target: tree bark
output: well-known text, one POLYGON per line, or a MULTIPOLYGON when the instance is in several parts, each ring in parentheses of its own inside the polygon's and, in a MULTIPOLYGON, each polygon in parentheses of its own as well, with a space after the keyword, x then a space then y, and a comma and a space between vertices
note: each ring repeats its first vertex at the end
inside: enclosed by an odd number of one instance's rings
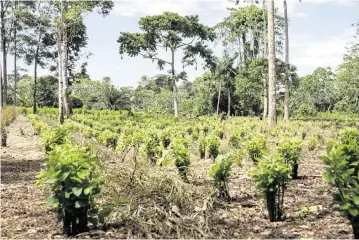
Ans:
POLYGON ((242 33, 242 37, 243 53, 243 59, 244 65, 246 65, 248 60, 247 51, 248 50, 246 44, 247 40, 246 39, 246 33, 242 33))
POLYGON ((5 19, 4 1, 0 1, 1 9, 0 17, 1 19, 1 27, 0 25, 1 37, 0 41, 2 56, 2 81, 3 85, 2 97, 2 105, 5 106, 7 105, 7 58, 6 45, 5 26, 4 17, 5 19))
POLYGON ((1 31, 3 24, 3 3, 1 0, 0 5, 0 106, 3 106, 3 51, 2 46, 3 32, 1 31))
POLYGON ((268 73, 269 77, 268 86, 268 122, 270 127, 274 127, 277 123, 276 108, 276 77, 275 54, 275 47, 274 16, 274 0, 269 0, 268 3, 268 51, 269 49, 268 56, 268 67, 269 71, 268 73))
POLYGON ((285 70, 285 81, 284 85, 285 87, 284 106, 284 120, 286 123, 289 119, 289 38, 288 25, 287 6, 287 1, 285 0, 283 0, 284 13, 285 31, 285 65, 286 63, 285 70))
POLYGON ((230 86, 229 84, 228 89, 228 109, 227 114, 228 118, 230 115, 231 101, 231 93, 230 89, 231 91, 230 86))
POLYGON ((219 82, 218 93, 217 108, 216 112, 217 114, 218 116, 219 114, 219 106, 220 104, 221 90, 222 81, 221 78, 219 82))
POLYGON ((59 116, 59 120, 60 124, 63 124, 64 122, 64 118, 63 99, 62 87, 63 83, 63 75, 62 70, 63 72, 62 62, 63 64, 62 58, 63 56, 62 51, 63 51, 62 46, 63 48, 62 39, 62 34, 63 32, 61 28, 64 27, 60 24, 58 24, 58 30, 57 28, 58 34, 57 32, 58 37, 57 41, 58 53, 58 79, 59 83, 58 96, 59 116))
POLYGON ((174 53, 175 53, 174 49, 171 50, 172 56, 171 69, 172 79, 173 83, 172 81, 173 87, 172 85, 173 91, 173 95, 174 111, 175 117, 178 117, 178 102, 177 89, 175 76, 174 63, 174 53))
MULTIPOLYGON (((267 76, 263 78, 263 118, 264 120, 267 116, 268 112, 268 88, 267 86, 268 78, 267 76)), ((268 57, 268 51, 267 30, 266 23, 263 24, 264 28, 263 36, 264 40, 263 53, 263 57, 266 58, 268 57)), ((265 17, 264 11, 266 8, 266 0, 263 0, 263 13, 265 17)))
POLYGON ((62 42, 61 40, 62 48, 62 58, 61 56, 62 64, 62 71, 63 97, 64 113, 67 118, 69 117, 71 112, 69 98, 69 91, 67 71, 68 65, 68 43, 67 26, 65 16, 65 12, 66 14, 68 6, 67 4, 67 0, 61 0, 61 18, 62 42))
POLYGON ((40 31, 39 33, 38 40, 35 53, 34 62, 34 83, 33 100, 33 113, 36 114, 37 112, 37 102, 36 98, 37 92, 37 71, 38 59, 40 43, 42 35, 42 33, 41 29, 38 30, 40 31))
MULTIPOLYGON (((17 90, 17 17, 15 14, 14 25, 14 97, 14 105, 16 108, 17 100, 16 92, 17 90)), ((15 12, 17 9, 17 1, 15 1, 15 12)))
POLYGON ((264 120, 267 116, 268 112, 268 94, 267 79, 265 76, 263 79, 263 118, 264 120))

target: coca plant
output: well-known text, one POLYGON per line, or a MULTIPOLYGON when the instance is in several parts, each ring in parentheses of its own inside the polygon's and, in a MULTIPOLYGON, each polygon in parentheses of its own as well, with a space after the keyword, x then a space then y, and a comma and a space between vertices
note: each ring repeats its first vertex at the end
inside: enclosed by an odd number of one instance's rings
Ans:
POLYGON ((183 138, 176 138, 172 140, 168 150, 163 151, 163 156, 160 158, 158 163, 159 165, 164 164, 170 163, 176 166, 178 170, 180 175, 184 181, 188 183, 189 181, 187 177, 188 168, 190 164, 190 156, 188 148, 188 140, 183 138))
POLYGON ((64 143, 68 134, 67 130, 65 127, 61 126, 56 126, 52 128, 51 127, 48 131, 47 129, 42 131, 41 135, 41 139, 42 141, 46 152, 50 152, 56 145, 60 145, 64 143))
POLYGON ((283 206, 284 200, 284 192, 286 188, 286 184, 290 179, 290 169, 288 166, 279 155, 263 155, 259 160, 256 165, 255 169, 250 172, 252 176, 257 188, 259 188, 265 195, 268 213, 268 217, 271 222, 278 221, 282 219, 284 215, 284 210, 283 206))
POLYGON ((341 211, 349 220, 352 226, 353 233, 355 238, 359 240, 359 131, 353 128, 349 128, 341 132, 341 138, 337 141, 331 143, 327 150, 327 154, 321 158, 327 166, 325 173, 323 174, 324 180, 334 187, 335 191, 333 195, 333 201, 340 206, 341 211))
POLYGON ((94 196, 100 192, 100 187, 101 177, 100 172, 101 166, 96 156, 89 151, 88 148, 81 147, 68 143, 61 145, 56 145, 49 154, 45 166, 46 168, 40 173, 37 187, 43 184, 47 184, 51 187, 52 194, 48 199, 48 205, 56 209, 57 218, 63 222, 63 233, 69 235, 74 235, 83 232, 88 231, 88 223, 89 221, 96 225, 97 223, 97 213, 94 207, 94 196))
POLYGON ((222 198, 229 198, 230 197, 228 189, 228 181, 231 174, 231 169, 233 162, 231 156, 228 154, 225 155, 221 154, 217 156, 217 157, 209 172, 209 176, 212 177, 213 181, 213 185, 217 192, 219 197, 222 198))
POLYGON ((249 156, 255 164, 262 156, 264 151, 265 151, 266 143, 264 136, 260 135, 256 135, 250 140, 246 142, 246 148, 248 152, 249 156))
POLYGON ((280 142, 277 148, 277 151, 280 157, 282 157, 285 162, 291 167, 291 175, 292 179, 297 179, 298 177, 298 169, 300 157, 302 146, 302 142, 294 139, 287 139, 281 142, 280 142))
POLYGON ((119 134, 115 132, 113 132, 109 130, 104 130, 104 131, 100 133, 99 138, 101 142, 102 143, 107 147, 112 147, 110 148, 116 149, 117 143, 119 136, 119 134))
POLYGON ((151 162, 155 164, 162 154, 162 150, 163 148, 161 144, 161 140, 160 137, 155 130, 149 130, 149 131, 145 133, 145 136, 143 144, 141 148, 141 149, 143 153, 151 162))
POLYGON ((211 159, 216 159, 220 151, 220 138, 218 136, 214 135, 210 134, 207 139, 206 148, 208 152, 209 157, 213 158, 211 159))
POLYGON ((206 139, 204 134, 202 133, 201 133, 197 142, 198 148, 200 154, 200 158, 203 159, 205 158, 206 144, 206 139))

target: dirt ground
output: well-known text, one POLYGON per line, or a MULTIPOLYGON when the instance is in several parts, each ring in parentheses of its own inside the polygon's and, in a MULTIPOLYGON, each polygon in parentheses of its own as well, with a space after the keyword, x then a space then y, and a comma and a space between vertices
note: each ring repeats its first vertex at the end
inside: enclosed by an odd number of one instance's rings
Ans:
POLYGON ((34 238, 51 238, 52 235, 61 234, 61 226, 54 218, 54 214, 45 206, 46 198, 44 191, 41 189, 33 189, 36 182, 36 178, 44 161, 44 153, 41 146, 39 138, 34 132, 30 120, 20 114, 13 123, 6 129, 7 133, 7 147, 1 147, 1 238, 21 238, 25 239, 34 238))
MULTIPOLYGON (((292 181, 288 184, 284 202, 286 218, 283 222, 270 223, 266 218, 267 212, 261 193, 256 190, 254 185, 247 173, 252 166, 251 162, 244 162, 241 168, 237 167, 233 170, 236 174, 231 177, 229 186, 230 194, 232 198, 231 202, 218 201, 213 205, 211 232, 206 236, 213 238, 351 238, 352 234, 350 225, 347 219, 340 214, 335 207, 331 206, 332 200, 328 186, 323 181, 321 175, 325 169, 319 157, 324 153, 319 150, 312 152, 304 151, 302 155, 302 161, 299 168, 300 179, 292 181)), ((36 176, 39 172, 44 159, 44 153, 41 147, 39 137, 35 135, 29 119, 21 115, 7 128, 8 136, 8 147, 1 148, 1 238, 62 238, 61 232, 62 226, 56 221, 54 213, 45 206, 47 193, 42 189, 33 189, 36 182, 36 176)), ((211 163, 210 159, 193 161, 189 178, 195 188, 199 185, 210 188, 211 184, 208 177, 208 170, 211 163)), ((110 228, 106 232, 99 230, 79 237, 83 238, 126 238, 126 231, 122 228, 110 228)))

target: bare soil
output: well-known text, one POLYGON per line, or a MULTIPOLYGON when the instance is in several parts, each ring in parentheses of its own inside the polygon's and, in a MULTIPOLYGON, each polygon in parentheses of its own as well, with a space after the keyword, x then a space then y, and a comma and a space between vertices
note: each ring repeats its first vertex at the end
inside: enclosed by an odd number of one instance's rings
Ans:
MULTIPOLYGON (((324 170, 322 162, 318 157, 324 153, 320 150, 309 152, 306 148, 303 152, 299 172, 300 179, 292 181, 288 184, 284 202, 286 218, 280 222, 271 223, 267 219, 267 210, 261 193, 257 191, 248 173, 253 164, 249 161, 244 161, 242 166, 234 169, 235 174, 231 177, 229 187, 231 201, 214 201, 210 215, 209 232, 204 235, 205 238, 318 238, 352 238, 351 227, 348 220, 339 213, 337 207, 331 205, 332 201, 331 193, 328 186, 323 181, 321 176, 324 170)), ((35 189, 36 177, 44 160, 44 154, 38 136, 34 134, 30 120, 20 114, 15 121, 7 128, 8 136, 8 147, 1 148, 1 238, 62 238, 62 225, 56 221, 54 213, 45 205, 48 194, 45 189, 35 189)), ((202 160, 197 159, 192 162, 189 178, 191 188, 212 188, 208 174, 208 170, 212 161, 208 159, 202 160)), ((132 225, 126 226, 111 219, 108 223, 107 232, 100 230, 93 230, 89 233, 76 236, 80 238, 127 238, 132 225)), ((115 171, 116 166, 123 163, 115 162, 112 167, 115 171)), ((160 236, 164 238, 169 236, 160 236)))
POLYGON ((30 120, 23 115, 19 115, 13 123, 6 129, 7 133, 7 147, 1 147, 1 238, 20 238, 24 239, 35 238, 48 238, 61 232, 61 226, 56 220, 54 214, 46 206, 46 196, 43 189, 34 189, 37 180, 36 175, 40 173, 41 165, 44 161, 44 153, 38 136, 34 135, 34 131, 30 120))

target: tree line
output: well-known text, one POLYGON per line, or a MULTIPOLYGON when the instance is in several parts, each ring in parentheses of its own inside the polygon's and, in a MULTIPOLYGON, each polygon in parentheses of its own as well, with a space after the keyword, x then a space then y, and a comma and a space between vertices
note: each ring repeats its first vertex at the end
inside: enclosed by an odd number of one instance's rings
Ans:
MULTIPOLYGON (((141 17, 139 21, 140 32, 121 32, 118 40, 120 56, 141 57, 154 62, 163 73, 152 77, 143 76, 136 87, 124 87, 117 89, 108 77, 100 81, 92 81, 86 71, 86 59, 81 51, 87 44, 86 26, 82 23, 85 14, 96 10, 104 16, 108 14, 114 4, 110 1, 63 1, 1 2, 2 105, 13 104, 17 105, 32 106, 36 113, 36 106, 59 106, 59 119, 61 123, 70 115, 72 107, 83 107, 99 109, 124 109, 162 114, 187 115, 199 116, 225 112, 229 115, 245 116, 254 115, 267 118, 271 126, 276 124, 277 115, 282 115, 286 122, 291 114, 314 114, 319 111, 359 112, 359 84, 358 43, 354 42, 348 45, 348 51, 337 71, 325 67, 319 68, 312 74, 302 77, 298 77, 295 66, 289 62, 289 44, 287 2, 283 0, 284 17, 279 16, 274 6, 274 1, 251 1, 247 6, 228 9, 228 16, 215 26, 210 27, 201 23, 198 16, 183 16, 169 11, 159 15, 141 17), (6 74, 7 54, 14 54, 14 66, 18 57, 35 66, 33 77, 26 75, 19 76, 16 66, 13 74, 6 74), (186 67, 198 65, 206 69, 202 76, 190 81, 186 73, 186 67), (37 78, 37 65, 54 70, 54 76, 45 76, 37 78), (215 56, 210 43, 222 44, 223 48, 222 56, 215 56), (175 55, 181 56, 182 69, 175 69, 175 55), (169 59, 165 59, 159 54, 162 50, 171 52, 169 59), (44 100, 38 92, 48 93, 44 100), (52 87, 57 80, 58 88, 52 87), (80 65, 80 71, 74 70, 80 65)), ((354 39, 359 36, 358 29, 354 39)))

